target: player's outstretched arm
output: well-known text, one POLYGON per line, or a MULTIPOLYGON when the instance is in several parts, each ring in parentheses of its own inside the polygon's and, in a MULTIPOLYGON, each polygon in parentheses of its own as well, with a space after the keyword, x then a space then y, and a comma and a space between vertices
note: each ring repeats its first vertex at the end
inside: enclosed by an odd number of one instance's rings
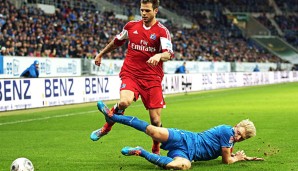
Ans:
POLYGON ((112 51, 118 47, 114 42, 114 40, 113 40, 101 51, 100 52, 100 53, 96 55, 95 60, 95 65, 100 66, 103 55, 112 51))

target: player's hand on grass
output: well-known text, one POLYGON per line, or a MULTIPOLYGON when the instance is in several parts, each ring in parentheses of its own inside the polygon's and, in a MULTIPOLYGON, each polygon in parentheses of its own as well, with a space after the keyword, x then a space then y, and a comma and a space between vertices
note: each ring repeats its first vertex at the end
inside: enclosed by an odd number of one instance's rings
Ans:
POLYGON ((252 157, 245 157, 245 160, 248 161, 264 161, 264 158, 252 157))
POLYGON ((256 157, 250 157, 246 156, 246 155, 242 149, 241 151, 239 151, 234 154, 233 154, 236 158, 237 156, 238 161, 242 160, 249 161, 262 161, 265 159, 256 157))
POLYGON ((243 150, 239 151, 236 152, 234 157, 237 158, 238 161, 242 161, 245 160, 246 156, 243 150))

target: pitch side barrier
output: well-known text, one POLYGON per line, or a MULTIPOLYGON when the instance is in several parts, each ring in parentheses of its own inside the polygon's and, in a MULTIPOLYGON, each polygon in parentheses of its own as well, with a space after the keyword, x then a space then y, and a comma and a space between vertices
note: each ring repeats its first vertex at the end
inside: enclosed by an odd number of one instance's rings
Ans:
POLYGON ((0 79, 3 78, 19 78, 22 72, 30 66, 36 60, 40 61, 39 62, 39 77, 62 77, 66 76, 70 77, 75 76, 81 76, 82 74, 82 68, 81 59, 69 58, 57 58, 35 57, 29 57, 7 56, 0 56, 0 79))
MULTIPOLYGON (((5 111, 52 106, 90 102, 94 102, 100 100, 110 100, 119 99, 119 89, 121 82, 117 75, 108 75, 104 76, 74 77, 41 78, 29 79, 0 79, 0 111, 5 111)), ((225 88, 273 84, 285 82, 291 82, 298 81, 298 71, 285 71, 283 72, 242 72, 212 73, 190 74, 165 74, 162 84, 164 94, 169 94, 189 92, 225 88)))
MULTIPOLYGON (((82 76, 82 74, 89 75, 118 75, 120 71, 123 64, 123 60, 113 60, 103 59, 100 68, 94 64, 94 60, 85 59, 69 58, 60 58, 38 57, 29 57, 7 56, 0 56, 0 78, 19 78, 21 73, 35 61, 33 60, 38 60, 40 64, 39 65, 39 70, 40 72, 39 77, 65 77, 82 76)), ((263 63, 233 62, 234 63, 226 62, 209 62, 191 61, 187 61, 186 66, 187 72, 191 74, 204 73, 215 73, 238 72, 252 72, 257 65, 261 72, 266 72, 270 68, 274 69, 279 68, 279 70, 290 71, 292 67, 292 64, 263 63)), ((175 73, 176 68, 182 65, 184 61, 173 61, 164 62, 163 68, 165 73, 170 74, 175 73)))

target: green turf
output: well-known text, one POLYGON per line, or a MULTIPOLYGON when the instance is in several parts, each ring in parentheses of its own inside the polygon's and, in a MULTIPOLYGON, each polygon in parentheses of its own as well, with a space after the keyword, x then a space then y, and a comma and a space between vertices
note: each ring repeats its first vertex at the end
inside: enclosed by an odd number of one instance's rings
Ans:
MULTIPOLYGON (((129 156, 121 156, 120 150, 125 146, 141 146, 150 151, 152 140, 144 134, 133 129, 119 124, 115 125, 109 135, 93 143, 89 138, 90 133, 104 124, 104 117, 97 111, 96 103, 84 104, 7 112, 0 112, 0 171, 7 171, 12 161, 19 157, 27 157, 33 162, 36 171, 68 171, 123 170, 161 170, 141 157, 129 156)), ((162 119, 164 127, 172 127, 196 131, 201 131, 220 124, 234 125, 241 120, 249 118, 254 122, 257 128, 257 136, 253 138, 235 145, 234 151, 242 149, 250 156, 265 157, 265 162, 240 162, 230 165, 221 164, 221 157, 215 160, 206 162, 197 162, 192 164, 192 170, 238 170, 250 170, 254 171, 265 170, 298 170, 298 159, 297 155, 298 137, 297 123, 298 119, 298 83, 281 84, 221 90, 193 93, 185 95, 166 95, 167 108, 163 110, 162 119)), ((139 100, 126 110, 126 115, 134 115, 144 120, 149 121, 148 113, 139 100)), ((166 155, 166 151, 162 151, 162 155, 166 155)), ((110 107, 113 103, 107 103, 110 107)))

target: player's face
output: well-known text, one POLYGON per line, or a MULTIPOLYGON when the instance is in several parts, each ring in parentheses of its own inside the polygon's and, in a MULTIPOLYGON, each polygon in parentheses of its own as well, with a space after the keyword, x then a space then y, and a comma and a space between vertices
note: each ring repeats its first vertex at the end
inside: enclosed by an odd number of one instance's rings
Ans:
POLYGON ((140 11, 143 21, 144 22, 146 26, 152 26, 150 25, 154 23, 153 22, 158 11, 158 9, 153 9, 152 4, 153 3, 141 3, 140 11))
POLYGON ((236 126, 234 130, 235 133, 234 138, 235 143, 236 142, 240 142, 244 140, 245 140, 246 136, 245 138, 245 132, 246 134, 245 128, 237 126, 236 126))

